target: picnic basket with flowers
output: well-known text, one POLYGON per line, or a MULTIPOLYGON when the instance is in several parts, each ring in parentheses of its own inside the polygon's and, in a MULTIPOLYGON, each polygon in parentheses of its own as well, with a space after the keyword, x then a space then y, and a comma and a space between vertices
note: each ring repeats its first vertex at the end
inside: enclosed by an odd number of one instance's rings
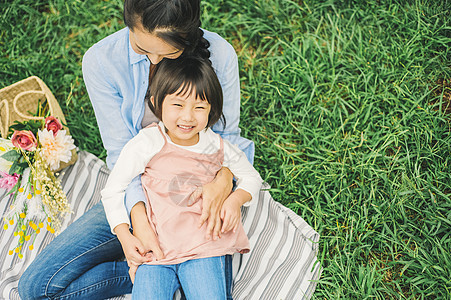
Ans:
POLYGON ((65 214, 70 213, 70 207, 56 175, 60 170, 76 161, 77 157, 76 148, 67 128, 65 118, 59 105, 52 93, 42 80, 33 76, 0 90, 0 127, 1 131, 0 146, 0 189, 6 190, 5 196, 0 201, 12 200, 9 211, 3 216, 3 227, 6 231, 10 226, 14 226, 14 236, 18 237, 16 247, 8 251, 10 255, 17 253, 19 258, 23 258, 22 249, 24 245, 28 245, 28 249, 33 250, 33 242, 39 232, 44 229, 57 234, 65 214))

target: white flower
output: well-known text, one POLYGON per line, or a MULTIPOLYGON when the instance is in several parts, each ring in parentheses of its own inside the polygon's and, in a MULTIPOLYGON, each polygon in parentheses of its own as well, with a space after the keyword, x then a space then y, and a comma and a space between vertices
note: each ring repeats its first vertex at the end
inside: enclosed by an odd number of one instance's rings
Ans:
MULTIPOLYGON (((13 149, 14 147, 9 139, 6 139, 0 138, 0 156, 13 149)), ((13 163, 13 162, 6 160, 0 157, 0 171, 2 171, 6 173, 9 173, 9 171, 13 163)))
POLYGON ((48 131, 47 129, 43 129, 38 131, 38 138, 42 148, 41 150, 41 154, 52 171, 54 171, 58 169, 60 165, 60 162, 69 162, 72 155, 71 150, 75 148, 74 141, 70 135, 66 135, 66 130, 59 130, 55 136, 52 131, 48 131))
POLYGON ((27 217, 30 218, 36 217, 39 219, 44 219, 46 215, 43 209, 42 200, 40 195, 33 194, 31 199, 28 199, 27 206, 27 217))

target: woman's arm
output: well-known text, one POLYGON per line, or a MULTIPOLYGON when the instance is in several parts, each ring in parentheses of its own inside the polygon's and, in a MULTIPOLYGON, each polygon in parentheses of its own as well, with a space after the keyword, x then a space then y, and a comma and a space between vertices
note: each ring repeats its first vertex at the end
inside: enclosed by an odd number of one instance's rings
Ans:
MULTIPOLYGON (((133 101, 124 99, 126 91, 120 90, 120 85, 117 81, 125 82, 126 71, 121 72, 118 69, 128 62, 128 52, 124 50, 121 59, 124 60, 118 68, 112 60, 111 54, 115 45, 106 43, 99 47, 95 45, 88 50, 84 55, 82 65, 83 73, 83 77, 96 117, 103 144, 107 152, 107 156, 106 160, 109 170, 113 168, 118 158, 121 151, 127 142, 138 133, 134 129, 130 115, 133 109, 129 107, 133 101), (122 115, 125 108, 127 111, 127 116, 122 115)), ((129 208, 128 213, 132 206, 138 202, 145 200, 139 176, 132 181, 126 191, 126 203, 129 208)), ((133 86, 132 83, 127 82, 128 86, 133 86)), ((147 78, 144 74, 142 78, 147 78)))
POLYGON ((212 126, 212 130, 221 135, 222 138, 228 140, 233 144, 237 145, 246 155, 249 160, 252 164, 254 156, 254 144, 251 140, 241 137, 239 125, 240 117, 240 85, 238 59, 234 49, 225 39, 214 33, 204 30, 204 36, 210 43, 210 49, 211 55, 210 59, 220 82, 222 89, 224 102, 223 113, 226 120, 226 126, 224 127, 222 122, 218 122, 212 126))
POLYGON ((208 219, 207 228, 207 238, 211 238, 212 234, 215 241, 220 235, 221 226, 222 226, 220 215, 221 208, 225 200, 231 193, 233 185, 233 175, 228 168, 223 167, 216 175, 213 181, 203 186, 197 190, 191 195, 190 202, 193 203, 201 196, 203 201, 202 212, 199 222, 199 229, 208 219))

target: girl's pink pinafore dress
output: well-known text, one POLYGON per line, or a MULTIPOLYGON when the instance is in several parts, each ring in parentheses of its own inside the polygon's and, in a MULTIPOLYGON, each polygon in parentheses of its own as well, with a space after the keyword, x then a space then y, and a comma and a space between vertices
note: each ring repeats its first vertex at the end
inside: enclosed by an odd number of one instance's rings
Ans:
POLYGON ((249 243, 241 223, 235 233, 231 231, 225 234, 215 241, 211 238, 206 239, 206 223, 199 229, 198 225, 202 208, 202 199, 188 207, 189 197, 196 188, 212 181, 222 166, 224 158, 224 150, 222 138, 220 141, 220 148, 216 153, 210 154, 197 153, 179 147, 169 142, 159 126, 151 124, 158 128, 164 139, 164 145, 160 152, 153 157, 147 165, 142 177, 142 184, 147 200, 147 213, 150 223, 157 235, 164 255, 164 259, 150 262, 149 264, 177 264, 192 259, 219 256, 238 252, 243 253, 249 252, 249 243))

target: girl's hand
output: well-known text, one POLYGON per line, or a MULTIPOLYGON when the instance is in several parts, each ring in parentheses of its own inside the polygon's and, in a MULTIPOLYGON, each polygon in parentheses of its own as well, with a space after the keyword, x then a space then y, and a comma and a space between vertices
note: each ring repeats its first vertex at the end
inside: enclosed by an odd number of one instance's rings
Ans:
POLYGON ((131 218, 133 230, 133 235, 142 243, 144 251, 144 255, 150 260, 145 261, 152 261, 152 258, 159 260, 163 258, 163 253, 160 247, 158 239, 155 233, 148 220, 145 206, 143 202, 139 202, 131 209, 131 218))
MULTIPOLYGON (((151 235, 147 235, 154 241, 149 241, 146 246, 142 247, 148 252, 145 252, 144 257, 146 260, 146 262, 156 260, 162 259, 164 257, 162 251, 159 246, 159 243, 157 239, 155 234, 150 234, 151 235)), ((140 264, 129 264, 129 273, 132 283, 134 283, 134 280, 137 269, 142 263, 140 264)), ((134 231, 134 236, 135 234, 135 229, 134 231)), ((152 232, 153 233, 153 229, 152 232)))
POLYGON ((138 266, 150 260, 145 256, 145 252, 144 247, 139 239, 134 236, 130 233, 128 224, 123 223, 113 228, 120 242, 126 258, 129 267, 134 266, 138 266))
POLYGON ((221 233, 225 233, 231 230, 235 233, 241 221, 241 206, 245 203, 251 200, 251 195, 247 192, 241 189, 238 189, 229 196, 225 201, 223 205, 221 211, 221 215, 222 223, 221 233))
POLYGON ((199 229, 208 219, 206 236, 209 240, 213 234, 213 241, 220 237, 221 224, 220 211, 225 199, 229 196, 233 186, 232 182, 233 178, 233 175, 228 168, 223 167, 217 174, 213 181, 197 189, 191 196, 189 205, 191 205, 198 201, 201 196, 203 201, 202 206, 202 213, 199 222, 199 229))

